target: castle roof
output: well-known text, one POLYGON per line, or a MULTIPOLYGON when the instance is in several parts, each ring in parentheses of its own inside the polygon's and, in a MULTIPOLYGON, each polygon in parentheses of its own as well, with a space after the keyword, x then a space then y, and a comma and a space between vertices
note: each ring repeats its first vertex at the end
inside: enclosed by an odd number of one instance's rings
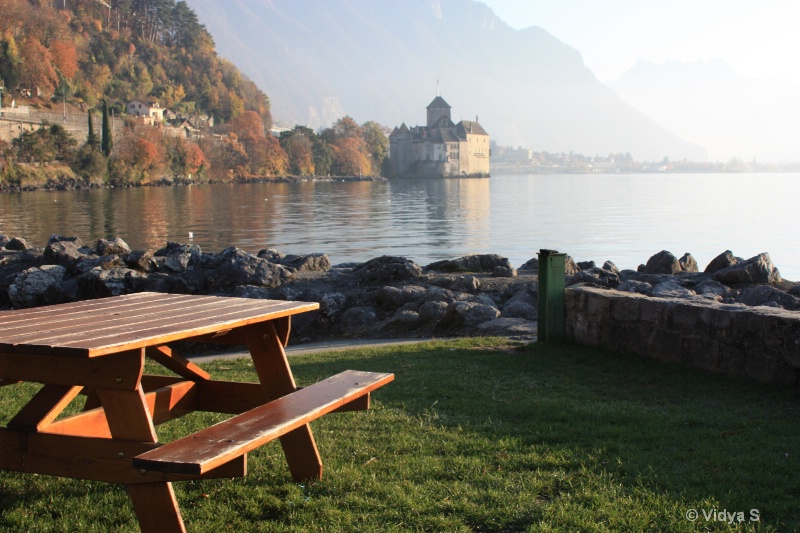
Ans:
POLYGON ((428 105, 426 109, 437 108, 445 108, 449 109, 452 107, 440 96, 436 96, 432 102, 428 105))
POLYGON ((489 136, 488 134, 478 122, 473 121, 461 120, 456 126, 456 132, 459 137, 464 137, 468 134, 489 136))

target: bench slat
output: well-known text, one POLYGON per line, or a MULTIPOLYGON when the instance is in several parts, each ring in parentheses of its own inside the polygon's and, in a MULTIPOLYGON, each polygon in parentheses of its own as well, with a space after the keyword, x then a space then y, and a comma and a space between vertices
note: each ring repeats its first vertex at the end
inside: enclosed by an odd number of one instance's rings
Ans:
POLYGON ((394 380, 393 374, 366 372, 348 370, 190 435, 133 458, 133 468, 178 473, 201 474, 231 460, 347 404, 394 380))

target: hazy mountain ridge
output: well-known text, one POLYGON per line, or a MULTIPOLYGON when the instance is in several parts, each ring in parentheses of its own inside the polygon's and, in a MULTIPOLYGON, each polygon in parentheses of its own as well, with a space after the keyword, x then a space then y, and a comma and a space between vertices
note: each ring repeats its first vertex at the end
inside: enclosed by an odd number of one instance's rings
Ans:
POLYGON ((595 79, 578 52, 538 27, 517 31, 495 16, 489 7, 472 0, 412 0, 385 2, 373 0, 228 0, 188 0, 190 5, 213 35, 220 53, 234 62, 271 97, 273 117, 288 124, 303 123, 316 127, 327 126, 345 113, 360 121, 375 120, 388 126, 424 124, 426 107, 438 89, 453 108, 453 119, 479 117, 479 121, 500 144, 521 145, 541 151, 599 154, 630 152, 638 159, 659 160, 664 157, 705 160, 703 149, 685 142, 622 102, 617 95, 595 79))
POLYGON ((725 161, 733 157, 746 160, 754 158, 760 161, 783 162, 800 160, 800 134, 796 126, 800 118, 800 107, 797 96, 800 92, 800 85, 790 81, 756 79, 739 73, 721 60, 690 63, 671 61, 659 64, 641 60, 618 80, 608 85, 625 101, 688 141, 702 144, 708 149, 712 159, 725 161))

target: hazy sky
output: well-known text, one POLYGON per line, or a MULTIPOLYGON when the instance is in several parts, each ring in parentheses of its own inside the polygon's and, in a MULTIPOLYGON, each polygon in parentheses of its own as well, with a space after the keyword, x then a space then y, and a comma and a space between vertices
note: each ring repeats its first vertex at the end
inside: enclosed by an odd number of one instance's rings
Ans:
POLYGON ((640 58, 659 63, 669 60, 689 62, 722 59, 740 73, 763 79, 790 79, 800 83, 800 0, 481 0, 512 27, 519 29, 531 26, 540 26, 581 53, 585 63, 602 83, 616 80, 640 58))

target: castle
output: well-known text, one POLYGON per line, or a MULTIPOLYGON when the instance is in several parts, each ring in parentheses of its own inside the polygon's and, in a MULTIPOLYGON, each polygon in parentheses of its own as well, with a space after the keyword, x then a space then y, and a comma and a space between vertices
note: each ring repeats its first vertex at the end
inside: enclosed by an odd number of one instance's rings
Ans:
POLYGON ((427 125, 408 128, 404 123, 399 127, 395 127, 389 137, 390 145, 390 159, 394 177, 489 177, 490 137, 477 121, 463 120, 456 124, 451 119, 451 107, 441 96, 437 96, 427 107, 427 125))

